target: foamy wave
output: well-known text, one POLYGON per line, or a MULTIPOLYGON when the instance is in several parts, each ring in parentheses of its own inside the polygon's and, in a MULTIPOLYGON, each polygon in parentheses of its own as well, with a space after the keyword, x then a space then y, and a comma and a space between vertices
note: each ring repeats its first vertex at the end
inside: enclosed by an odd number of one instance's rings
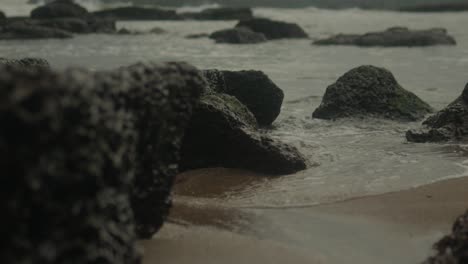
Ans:
POLYGON ((212 8, 217 8, 221 7, 221 5, 216 3, 214 4, 206 4, 202 5, 192 6, 189 5, 177 8, 177 11, 180 12, 199 12, 205 9, 212 8))

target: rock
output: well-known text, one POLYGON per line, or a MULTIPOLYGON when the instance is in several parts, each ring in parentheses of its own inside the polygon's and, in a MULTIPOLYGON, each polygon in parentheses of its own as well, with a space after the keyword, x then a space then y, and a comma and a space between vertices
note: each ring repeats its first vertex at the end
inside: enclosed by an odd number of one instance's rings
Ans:
POLYGON ((242 8, 224 7, 219 8, 209 8, 197 13, 182 13, 181 15, 186 18, 190 19, 203 20, 245 20, 254 18, 252 8, 242 8))
POLYGON ((398 83, 391 72, 385 69, 372 66, 362 66, 353 69, 342 76, 333 84, 328 87, 322 101, 321 105, 317 108, 313 114, 313 118, 328 119, 333 119, 349 117, 359 117, 370 116, 405 121, 414 121, 419 120, 432 111, 431 107, 412 93, 402 88, 398 83))
POLYGON ((151 29, 150 28, 149 33, 154 34, 163 34, 167 33, 167 31, 163 29, 158 27, 155 27, 151 29))
POLYGON ((0 20, 3 20, 7 18, 4 12, 0 10, 0 20))
POLYGON ((459 264, 468 263, 468 210, 464 215, 460 216, 455 222, 452 229, 452 234, 445 237, 437 243, 434 247, 436 251, 436 255, 428 259, 424 264, 459 264))
POLYGON ((406 137, 408 141, 421 143, 426 142, 437 142, 448 141, 465 140, 468 135, 468 83, 461 96, 458 98, 444 109, 438 112, 434 115, 426 119, 423 123, 423 128, 418 130, 411 130, 406 133, 406 137))
POLYGON ((50 69, 50 65, 48 61, 44 59, 38 58, 32 58, 14 59, 10 59, 0 58, 0 65, 6 65, 13 66, 17 68, 22 68, 26 69, 37 68, 50 69))
POLYGON ((62 18, 69 17, 82 18, 87 17, 89 14, 87 10, 83 7, 75 3, 71 0, 57 0, 52 2, 36 8, 31 11, 31 18, 36 19, 41 19, 62 18))
POLYGON ((308 38, 308 36, 302 28, 298 25, 294 23, 289 23, 262 18, 252 18, 254 19, 244 20, 240 21, 235 27, 243 27, 248 28, 255 32, 263 33, 267 39, 272 39, 295 38, 308 38))
POLYGON ((139 264, 139 253, 137 249, 133 217, 127 193, 132 183, 131 171, 125 165, 126 155, 132 151, 130 147, 132 130, 127 129, 125 113, 116 109, 116 104, 95 95, 95 89, 99 80, 94 80, 91 73, 79 70, 73 70, 57 73, 38 68, 26 70, 4 65, 0 70, 0 98, 1 104, 0 121, 3 125, 0 131, 0 156, 5 174, 1 185, 2 201, 0 208, 2 212, 2 224, 0 230, 4 241, 0 255, 0 263, 105 263, 126 263, 139 264))
POLYGON ((468 3, 457 2, 454 2, 450 3, 441 3, 431 4, 419 5, 409 6, 403 7, 399 9, 400 11, 409 12, 460 12, 467 11, 468 9, 468 3))
POLYGON ((179 20, 183 19, 173 10, 170 10, 153 8, 149 8, 137 7, 132 6, 130 7, 121 7, 112 9, 108 9, 94 12, 93 15, 97 17, 105 18, 109 18, 126 21, 133 20, 139 21, 140 20, 179 20))
POLYGON ((247 169, 262 173, 278 175, 293 173, 306 168, 306 162, 304 158, 295 148, 279 142, 257 132, 258 126, 254 117, 246 107, 234 97, 225 94, 211 93, 204 96, 195 111, 183 141, 181 166, 183 170, 212 167, 226 167, 247 169))
POLYGON ((57 29, 31 24, 23 21, 19 21, 0 26, 0 40, 26 39, 44 39, 55 38, 59 39, 72 38, 73 36, 70 32, 59 29, 57 29))
POLYGON ((284 93, 267 75, 260 71, 228 71, 204 70, 203 74, 214 91, 228 94, 234 96, 252 112, 260 126, 269 126, 274 122, 280 113, 282 104, 284 97, 284 93))
POLYGON ((212 34, 204 33, 199 33, 195 34, 191 34, 184 37, 187 39, 194 39, 207 38, 212 34))
POLYGON ((228 29, 217 31, 211 34, 209 38, 213 39, 218 43, 242 44, 255 44, 257 43, 266 42, 267 40, 264 34, 254 32, 246 28, 238 28, 228 29))
POLYGON ((363 35, 349 34, 340 34, 327 39, 318 40, 313 43, 316 45, 351 45, 367 47, 379 46, 386 47, 404 46, 408 47, 421 46, 444 45, 456 45, 456 41, 452 36, 448 35, 445 29, 436 28, 425 30, 409 30, 408 28, 400 27, 394 27, 382 32, 368 33, 363 35))

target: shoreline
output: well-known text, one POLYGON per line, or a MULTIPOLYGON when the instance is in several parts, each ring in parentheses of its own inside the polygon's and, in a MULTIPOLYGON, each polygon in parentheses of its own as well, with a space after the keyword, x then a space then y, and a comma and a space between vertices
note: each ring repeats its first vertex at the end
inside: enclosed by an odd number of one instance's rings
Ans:
MULTIPOLYGON (((248 210, 202 206, 186 206, 176 203, 171 214, 171 220, 154 239, 142 242, 146 254, 144 260, 144 264, 161 263, 230 263, 246 261, 258 263, 283 263, 291 258, 292 263, 337 263, 349 259, 353 262, 370 263, 381 260, 408 263, 416 261, 421 262, 430 255, 432 244, 449 232, 454 220, 468 208, 468 194, 465 189, 468 184, 468 176, 438 182, 411 189, 377 195, 353 198, 344 201, 304 208, 295 208, 280 210, 248 210), (305 236, 307 240, 299 239, 295 233, 305 236), (374 253, 385 249, 384 256, 374 253), (343 259, 346 254, 351 255, 343 259)), ((200 183, 191 183, 191 187, 204 186, 200 183)), ((215 194, 221 190, 214 189, 215 194)), ((182 192, 187 194, 186 187, 182 192)), ((194 194, 201 193, 195 190, 194 194)))

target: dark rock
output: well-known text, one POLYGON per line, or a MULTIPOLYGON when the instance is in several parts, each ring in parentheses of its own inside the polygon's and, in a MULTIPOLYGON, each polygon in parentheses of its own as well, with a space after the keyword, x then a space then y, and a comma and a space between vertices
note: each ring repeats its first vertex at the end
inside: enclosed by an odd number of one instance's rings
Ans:
POLYGON ((4 12, 0 10, 0 20, 2 20, 6 19, 6 16, 4 12))
POLYGON ((46 19, 57 18, 74 17, 83 18, 89 15, 88 11, 83 7, 75 3, 71 0, 57 0, 52 2, 36 8, 31 11, 31 18, 36 19, 46 19))
POLYGON ((149 8, 137 7, 131 6, 133 7, 121 7, 117 8, 97 11, 92 14, 97 17, 111 18, 113 19, 126 21, 133 20, 178 20, 183 19, 173 10, 160 9, 154 8, 149 8))
POLYGON ((190 39, 194 39, 207 38, 211 35, 207 33, 198 33, 196 34, 191 34, 186 36, 185 38, 190 39))
POLYGON ((281 108, 284 97, 284 93, 267 75, 260 71, 227 71, 207 70, 202 72, 214 91, 228 94, 235 97, 251 111, 260 125, 265 126, 271 125, 281 112, 281 108))
POLYGON ((455 222, 452 229, 452 234, 445 237, 437 243, 434 247, 436 251, 436 255, 428 259, 424 264, 461 264, 468 263, 468 210, 464 215, 460 216, 455 222))
POLYGON ((456 140, 466 140, 468 133, 468 83, 461 96, 458 98, 444 109, 438 112, 434 115, 430 117, 423 122, 423 128, 418 130, 411 130, 406 133, 407 140, 413 142, 438 142, 456 140))
POLYGON ((132 213, 129 202, 128 195, 132 182, 132 175, 123 162, 132 150, 128 140, 132 138, 132 130, 127 128, 125 113, 117 109, 115 104, 94 94, 99 81, 94 79, 91 73, 77 70, 55 73, 39 68, 27 70, 8 66, 0 68, 0 98, 1 104, 0 121, 3 125, 0 131, 0 157, 4 175, 1 186, 1 198, 2 223, 0 230, 2 237, 0 263, 130 263, 139 263, 132 213))
POLYGON ((279 142, 257 132, 258 126, 254 117, 246 107, 234 97, 225 94, 211 93, 205 95, 194 112, 193 116, 183 142, 181 168, 185 170, 190 169, 212 167, 226 167, 247 169, 258 172, 277 175, 293 173, 306 168, 306 162, 304 158, 295 148, 279 142))
POLYGON ((402 88, 398 83, 391 72, 385 69, 372 66, 361 66, 348 72, 338 79, 337 82, 328 87, 322 101, 321 105, 317 108, 313 114, 313 118, 328 119, 333 119, 356 116, 358 117, 369 116, 385 118, 406 121, 414 121, 422 119, 427 114, 431 112, 432 108, 412 93, 402 88))
POLYGON ((52 28, 36 25, 23 21, 19 21, 0 26, 0 40, 26 39, 41 39, 58 38, 56 39, 72 38, 73 36, 70 32, 59 29, 52 28))
POLYGON ((182 13, 181 15, 186 18, 190 19, 203 20, 245 20, 254 18, 252 8, 242 8, 224 7, 221 8, 212 8, 206 9, 196 13, 195 12, 191 13, 182 13))
POLYGON ((456 1, 455 1, 451 3, 442 3, 430 4, 420 5, 408 6, 400 8, 400 11, 411 12, 460 12, 467 11, 468 9, 468 3, 464 3, 456 1))
POLYGON ((298 25, 294 23, 289 23, 262 18, 253 18, 255 19, 244 20, 240 21, 235 27, 243 27, 248 28, 255 32, 263 33, 267 39, 297 38, 308 38, 308 36, 302 28, 298 25))
POLYGON ((13 66, 17 68, 22 68, 26 69, 37 68, 50 69, 50 65, 48 61, 44 59, 38 58, 32 58, 14 59, 10 59, 0 58, 0 65, 4 65, 13 66))
POLYGON ((456 45, 456 41, 452 36, 448 35, 445 29, 436 28, 425 30, 409 30, 408 28, 400 27, 395 27, 382 32, 367 33, 363 35, 347 34, 340 34, 327 39, 318 40, 313 43, 316 45, 352 45, 366 47, 378 46, 387 47, 404 46, 408 47, 419 46, 446 45, 456 45))
POLYGON ((218 43, 242 44, 254 44, 264 42, 268 41, 267 40, 264 34, 251 31, 250 29, 237 27, 239 28, 228 29, 217 31, 211 34, 209 38, 213 39, 218 43))

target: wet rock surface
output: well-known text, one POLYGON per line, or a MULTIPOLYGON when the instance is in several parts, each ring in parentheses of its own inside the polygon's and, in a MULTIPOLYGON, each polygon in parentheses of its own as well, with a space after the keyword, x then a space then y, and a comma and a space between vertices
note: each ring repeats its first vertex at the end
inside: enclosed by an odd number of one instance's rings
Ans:
POLYGON ((253 44, 265 42, 267 41, 266 37, 262 33, 258 33, 254 32, 247 28, 237 27, 239 28, 228 29, 217 31, 212 34, 208 37, 216 41, 216 43, 242 44, 253 44))
POLYGON ((247 71, 228 71, 206 70, 202 72, 214 91, 231 95, 235 97, 251 111, 255 117, 260 126, 268 126, 272 124, 280 114, 284 96, 283 91, 264 73, 260 71, 249 70, 247 71))
POLYGON ((139 263, 140 257, 135 245, 137 237, 148 237, 158 230, 167 214, 170 203, 169 193, 174 175, 177 171, 178 153, 184 130, 204 82, 197 69, 182 63, 163 64, 139 64, 109 72, 92 73, 84 70, 70 70, 55 72, 40 68, 18 68, 14 66, 0 66, 0 98, 1 102, 0 119, 5 128, 0 131, 0 154, 6 177, 2 185, 2 237, 0 259, 2 263, 139 263))
POLYGON ((71 0, 57 0, 36 8, 31 11, 31 18, 36 19, 41 19, 62 18, 69 17, 82 18, 86 17, 90 14, 85 8, 75 3, 71 0))
POLYGON ((415 121, 424 118, 426 114, 432 112, 432 108, 414 94, 406 90, 400 86, 391 72, 385 69, 372 66, 361 66, 351 70, 342 76, 333 84, 328 87, 320 105, 313 113, 313 118, 326 119, 334 119, 350 117, 373 117, 384 118, 403 121, 415 121))
POLYGON ((426 142, 460 141, 466 140, 468 135, 468 84, 467 84, 461 96, 445 108, 425 120, 421 129, 417 130, 411 130, 406 133, 406 137, 408 141, 421 143, 426 142))
POLYGON ((50 69, 50 65, 48 61, 44 59, 38 58, 32 58, 14 59, 10 59, 0 58, 0 65, 4 65, 11 66, 18 68, 26 68, 24 69, 39 68, 50 69))
POLYGON ((60 29, 42 26, 32 23, 25 21, 18 21, 10 23, 0 26, 0 40, 30 39, 61 39, 72 38, 73 36, 70 32, 60 29))
POLYGON ((326 39, 317 40, 313 43, 316 45, 351 45, 367 47, 377 46, 386 47, 407 46, 405 47, 422 46, 445 45, 456 45, 456 42, 454 38, 448 34, 446 30, 441 28, 436 28, 425 30, 410 30, 404 27, 394 27, 382 32, 375 32, 362 35, 352 34, 339 34, 326 39))
POLYGON ((169 10, 153 8, 133 7, 118 7, 120 8, 108 9, 94 12, 93 15, 97 17, 105 18, 109 18, 113 19, 126 21, 133 20, 180 20, 183 18, 177 14, 174 10, 169 10))
POLYGON ((181 14, 184 18, 188 19, 205 20, 244 20, 253 18, 253 12, 251 8, 239 8, 224 7, 220 8, 210 8, 203 10, 200 12, 183 13, 181 14))
POLYGON ((243 20, 238 23, 235 27, 241 27, 248 28, 255 32, 264 34, 266 38, 271 40, 275 39, 294 38, 308 38, 307 33, 298 25, 294 23, 290 23, 279 21, 272 20, 264 18, 252 18, 254 19, 243 20))
POLYGON ((455 222, 452 229, 452 234, 445 237, 437 243, 434 247, 436 251, 436 255, 428 259, 424 264, 461 264, 468 263, 468 210, 464 215, 460 216, 455 222))
POLYGON ((295 148, 272 139, 266 135, 262 135, 258 129, 258 125, 254 116, 241 102, 234 97, 226 94, 216 93, 210 93, 204 95, 194 113, 183 142, 181 166, 183 170, 212 167, 223 167, 240 168, 268 174, 279 175, 293 173, 305 169, 307 165, 305 159, 295 148))

